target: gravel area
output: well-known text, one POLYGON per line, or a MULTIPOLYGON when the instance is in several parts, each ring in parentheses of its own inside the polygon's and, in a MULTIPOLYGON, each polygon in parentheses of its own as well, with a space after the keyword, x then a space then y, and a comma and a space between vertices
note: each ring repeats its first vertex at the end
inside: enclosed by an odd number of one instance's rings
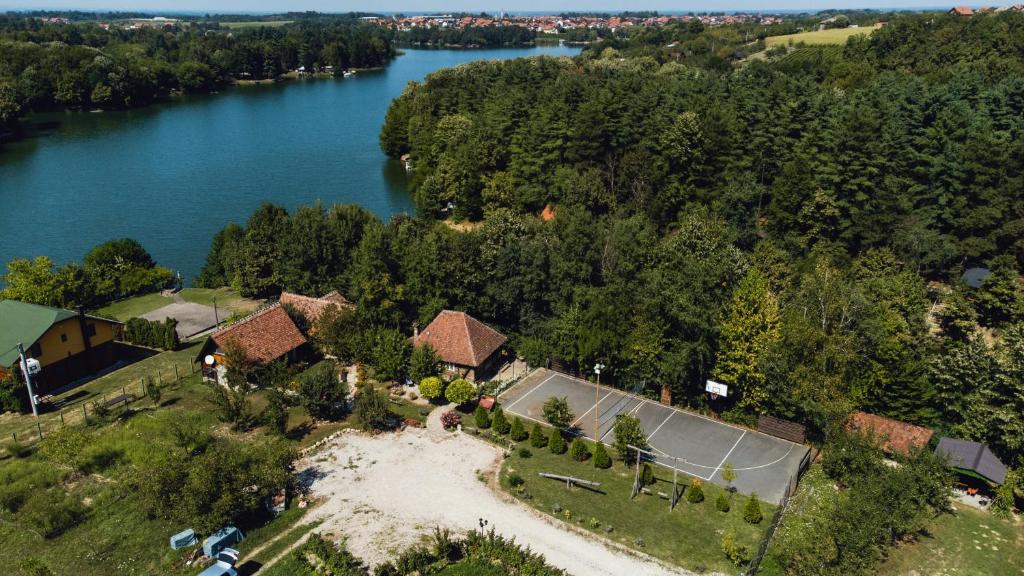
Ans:
POLYGON ((437 419, 443 408, 432 412, 427 428, 373 436, 351 431, 339 434, 320 451, 299 462, 300 473, 314 498, 323 498, 312 514, 323 521, 316 531, 346 539, 350 551, 374 566, 428 537, 435 527, 446 527, 457 533, 479 528, 480 522, 544 555, 548 562, 578 576, 653 576, 689 574, 619 548, 595 536, 570 529, 496 491, 492 486, 501 459, 498 448, 463 434, 440 431, 437 419))

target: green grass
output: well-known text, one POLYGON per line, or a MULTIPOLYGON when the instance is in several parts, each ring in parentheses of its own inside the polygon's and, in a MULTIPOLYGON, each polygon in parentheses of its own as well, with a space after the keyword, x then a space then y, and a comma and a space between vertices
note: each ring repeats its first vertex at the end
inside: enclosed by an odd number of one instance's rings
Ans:
POLYGON ((984 576, 1019 575, 1024 574, 1024 528, 1019 521, 999 519, 988 512, 957 505, 954 514, 947 514, 936 518, 928 529, 928 534, 915 541, 897 546, 890 554, 888 559, 879 566, 876 573, 880 576, 909 576, 913 574, 938 576, 969 575, 984 576))
POLYGON ((97 315, 116 319, 120 321, 126 321, 131 318, 138 317, 173 303, 173 299, 162 295, 158 293, 153 293, 124 299, 107 305, 95 311, 97 315))
POLYGON ((873 28, 844 28, 840 29, 833 29, 803 32, 799 33, 777 36, 769 36, 764 40, 768 49, 778 45, 786 45, 802 43, 810 45, 845 44, 851 36, 859 34, 868 35, 872 33, 873 28))
POLYGON ((228 310, 234 310, 247 303, 254 302, 245 299, 237 292, 229 288, 222 287, 213 289, 205 288, 184 288, 179 293, 180 297, 187 302, 191 302, 212 307, 215 299, 218 307, 228 310))
POLYGON ((317 526, 319 522, 298 525, 291 528, 283 534, 278 530, 279 537, 260 551, 255 555, 247 559, 265 566, 272 560, 289 548, 317 526))
POLYGON ((221 22, 220 25, 227 28, 234 29, 254 28, 263 27, 278 27, 292 23, 294 21, 288 20, 284 20, 282 21, 253 21, 231 22, 221 22))
MULTIPOLYGON (((634 500, 629 498, 635 471, 617 459, 611 469, 603 470, 595 469, 590 461, 576 462, 567 455, 553 455, 545 448, 530 448, 532 457, 522 459, 516 452, 504 462, 501 474, 501 486, 530 506, 565 521, 565 516, 553 512, 556 504, 572 514, 568 522, 626 546, 688 569, 735 573, 739 570, 721 552, 721 535, 729 528, 735 529, 738 542, 752 554, 760 542, 774 509, 770 504, 762 503, 763 521, 758 525, 746 524, 742 518, 742 506, 746 497, 737 494, 731 496, 731 509, 727 514, 717 511, 713 502, 724 489, 706 482, 702 484, 705 500, 697 504, 687 503, 684 496, 673 511, 668 511, 668 502, 655 495, 638 495, 634 500), (567 488, 563 482, 539 477, 538 472, 547 472, 601 482, 600 493, 581 488, 567 488), (517 474, 525 480, 525 490, 529 497, 524 497, 509 486, 509 474, 517 474), (644 546, 636 544, 640 538, 644 546)), ((655 466, 656 484, 650 487, 653 492, 671 492, 673 475, 664 469, 655 466)), ((679 474, 680 484, 686 483, 689 477, 679 474)), ((523 441, 518 446, 529 446, 529 441, 523 441)))

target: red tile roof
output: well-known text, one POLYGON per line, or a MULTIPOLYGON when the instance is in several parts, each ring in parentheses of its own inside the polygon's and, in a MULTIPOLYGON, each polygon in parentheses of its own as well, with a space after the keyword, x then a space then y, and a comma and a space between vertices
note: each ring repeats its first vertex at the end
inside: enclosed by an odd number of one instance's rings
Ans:
POLYGON ((222 350, 229 341, 236 341, 244 348, 250 358, 261 365, 274 361, 304 344, 306 340, 280 304, 275 304, 212 334, 211 339, 222 350))
POLYGON ((933 434, 933 430, 876 415, 860 412, 856 412, 850 417, 849 428, 862 432, 872 430, 882 449, 889 453, 909 454, 911 447, 921 447, 927 445, 933 434))
POLYGON ((297 310, 304 316, 311 326, 315 325, 325 311, 332 306, 351 309, 355 306, 337 291, 333 291, 317 299, 316 298, 287 292, 282 292, 279 299, 280 304, 293 306, 297 310))
POLYGON ((416 347, 426 342, 433 347, 443 362, 476 368, 482 364, 508 340, 505 336, 463 312, 444 310, 412 341, 416 347))
POLYGON ((955 6, 950 11, 951 14, 955 14, 963 16, 969 16, 973 15, 973 11, 970 7, 964 6, 955 6))

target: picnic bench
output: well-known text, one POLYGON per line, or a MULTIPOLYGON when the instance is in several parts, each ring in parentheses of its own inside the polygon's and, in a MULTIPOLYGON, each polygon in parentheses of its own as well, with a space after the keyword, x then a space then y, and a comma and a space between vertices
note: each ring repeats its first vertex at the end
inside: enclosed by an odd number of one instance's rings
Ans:
POLYGON ((600 482, 591 481, 568 476, 559 475, 550 473, 540 472, 539 476, 546 478, 553 479, 566 482, 567 486, 569 487, 577 485, 593 488, 600 488, 600 482))
POLYGON ((137 398, 132 394, 126 393, 117 396, 105 401, 104 404, 107 408, 111 408, 122 402, 126 403, 134 402, 137 398))

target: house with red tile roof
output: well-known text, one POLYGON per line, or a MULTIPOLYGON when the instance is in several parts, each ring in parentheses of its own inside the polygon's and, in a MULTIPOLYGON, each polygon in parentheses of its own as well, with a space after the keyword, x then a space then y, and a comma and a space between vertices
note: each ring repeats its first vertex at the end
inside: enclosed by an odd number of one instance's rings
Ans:
POLYGON ((926 446, 933 435, 933 430, 884 417, 863 412, 855 412, 850 418, 848 425, 849 429, 863 433, 872 433, 882 451, 891 454, 908 455, 912 449, 926 446))
POLYGON ((974 12, 970 7, 964 6, 957 6, 950 9, 948 13, 952 15, 966 16, 968 17, 973 16, 974 12))
POLYGON ((276 303, 213 333, 200 350, 198 357, 205 378, 222 383, 226 369, 225 349, 230 341, 239 344, 253 362, 258 366, 264 366, 279 360, 294 361, 307 341, 280 303, 276 303))
POLYGON ((505 336, 464 312, 448 310, 443 310, 423 331, 415 334, 412 340, 414 347, 429 344, 436 352, 449 374, 473 381, 485 380, 494 374, 500 366, 502 348, 508 340, 505 336))
POLYGON ((283 306, 291 306, 305 318, 311 333, 313 332, 316 324, 325 312, 330 308, 335 307, 352 310, 356 307, 337 291, 333 291, 319 298, 287 292, 282 292, 279 298, 279 303, 283 306))

